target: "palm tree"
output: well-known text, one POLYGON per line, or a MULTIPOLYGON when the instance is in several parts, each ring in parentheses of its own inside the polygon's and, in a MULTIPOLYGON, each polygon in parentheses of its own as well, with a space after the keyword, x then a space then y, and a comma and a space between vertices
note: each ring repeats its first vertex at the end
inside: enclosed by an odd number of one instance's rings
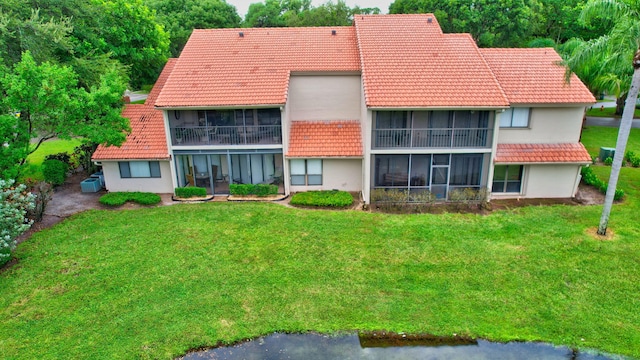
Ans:
POLYGON ((618 179, 631 126, 640 84, 640 2, 633 0, 590 0, 586 5, 581 14, 581 20, 588 22, 596 17, 611 19, 614 23, 608 34, 585 43, 573 53, 567 61, 569 68, 579 68, 580 64, 593 63, 593 59, 602 59, 602 66, 598 77, 603 84, 616 85, 619 90, 619 94, 629 85, 619 130, 616 148, 603 210, 598 229, 598 234, 605 235, 612 206, 618 179))

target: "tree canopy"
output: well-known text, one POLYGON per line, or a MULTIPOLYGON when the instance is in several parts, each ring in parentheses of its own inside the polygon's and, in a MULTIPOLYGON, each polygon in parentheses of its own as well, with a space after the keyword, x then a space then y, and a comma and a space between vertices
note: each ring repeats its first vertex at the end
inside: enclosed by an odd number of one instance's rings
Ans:
POLYGON ((9 66, 19 61, 23 52, 30 51, 37 63, 48 61, 71 65, 76 73, 86 75, 81 78, 81 85, 89 86, 96 83, 105 66, 110 68, 122 63, 121 71, 127 71, 133 87, 154 82, 167 58, 169 46, 169 37, 156 21, 154 13, 140 0, 41 0, 39 1, 9 1, 0 8, 0 55, 5 65, 9 66))
POLYGON ((350 8, 344 1, 340 0, 336 2, 329 1, 316 7, 312 6, 311 0, 265 0, 265 3, 255 3, 251 4, 245 18, 243 26, 248 27, 274 27, 297 26, 340 26, 351 25, 354 14, 376 14, 381 12, 378 8, 361 8, 357 6, 350 8))
POLYGON ((99 84, 91 86, 89 90, 79 86, 77 76, 71 67, 58 65, 47 62, 38 64, 28 51, 23 54, 22 59, 11 68, 3 67, 0 71, 0 138, 3 145, 1 153, 4 157, 0 162, 0 175, 4 178, 16 178, 26 161, 26 156, 36 150, 42 142, 55 137, 63 138, 82 137, 92 142, 110 145, 119 145, 124 141, 129 128, 128 121, 120 116, 122 105, 122 94, 126 87, 122 77, 115 70, 107 71, 101 76, 99 84), (38 139, 34 144, 30 139, 38 139))
MULTIPOLYGON (((465 32, 470 33, 481 47, 511 47, 526 46, 529 42, 538 38, 550 39, 554 43, 562 43, 573 37, 582 37, 587 39, 601 35, 606 30, 603 24, 586 26, 577 21, 577 17, 584 5, 584 0, 506 0, 502 1, 484 0, 453 0, 449 1, 435 0, 396 0, 390 5, 389 12, 393 14, 408 13, 434 13, 445 33, 456 33, 465 32)), ((550 44, 548 40, 542 44, 550 44)))
POLYGON ((146 0, 146 4, 155 11, 158 22, 163 25, 165 30, 169 33, 170 41, 170 48, 171 56, 177 57, 186 43, 193 29, 226 28, 239 27, 242 19, 238 15, 235 7, 222 0, 146 0))

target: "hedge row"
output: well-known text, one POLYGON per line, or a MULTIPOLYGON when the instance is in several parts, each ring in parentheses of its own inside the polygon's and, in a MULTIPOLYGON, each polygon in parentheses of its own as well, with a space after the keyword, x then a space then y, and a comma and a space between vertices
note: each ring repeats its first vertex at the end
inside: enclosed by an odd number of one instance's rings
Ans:
MULTIPOLYGON (((593 186, 597 188, 604 194, 606 194, 608 188, 608 184, 602 180, 598 178, 596 174, 593 171, 591 167, 583 167, 581 171, 582 176, 582 180, 585 184, 593 186)), ((621 200, 624 196, 624 190, 617 188, 614 195, 614 200, 621 200)))
POLYGON ((311 206, 332 207, 343 207, 350 206, 353 202, 353 198, 351 194, 344 191, 333 190, 329 191, 312 191, 296 193, 292 197, 290 203, 293 205, 311 206))
POLYGON ((153 193, 143 192, 111 192, 100 197, 99 202, 104 205, 113 206, 118 206, 122 205, 128 201, 134 202, 143 205, 153 205, 158 203, 162 200, 159 195, 153 193))
POLYGON ((206 188, 202 187, 193 187, 189 186, 191 187, 183 187, 175 188, 175 195, 178 197, 183 198, 202 197, 206 197, 207 193, 206 188))
POLYGON ((278 193, 278 185, 262 184, 230 184, 230 194, 233 195, 242 196, 253 195, 261 197, 265 196, 274 195, 278 193))

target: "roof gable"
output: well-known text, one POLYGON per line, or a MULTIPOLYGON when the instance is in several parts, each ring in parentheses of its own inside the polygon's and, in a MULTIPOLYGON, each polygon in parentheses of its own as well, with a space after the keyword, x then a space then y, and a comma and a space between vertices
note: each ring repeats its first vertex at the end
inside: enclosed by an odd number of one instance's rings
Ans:
POLYGON ((168 159, 169 155, 165 130, 163 112, 154 108, 153 105, 155 99, 161 91, 176 63, 176 59, 169 59, 144 104, 126 104, 122 112, 122 116, 129 119, 131 130, 124 143, 120 146, 107 146, 99 145, 91 159, 95 160, 159 159, 168 159))
POLYGON ((571 75, 569 83, 565 81, 565 67, 559 64, 562 59, 553 48, 486 48, 480 50, 489 65, 497 78, 512 104, 521 104, 594 103, 595 99, 591 93, 575 74, 571 75))
POLYGON ((194 30, 165 86, 155 104, 158 107, 212 106, 210 107, 256 105, 277 105, 286 103, 289 74, 293 71, 324 71, 347 72, 360 71, 360 64, 355 39, 355 31, 353 27, 310 27, 306 28, 261 28, 194 30))
POLYGON ((472 108, 489 107, 507 107, 508 102, 497 80, 480 54, 474 41, 469 34, 443 34, 433 14, 415 14, 413 15, 382 15, 356 16, 354 20, 363 70, 362 74, 367 106, 376 108, 399 107, 431 108, 462 107, 472 108))

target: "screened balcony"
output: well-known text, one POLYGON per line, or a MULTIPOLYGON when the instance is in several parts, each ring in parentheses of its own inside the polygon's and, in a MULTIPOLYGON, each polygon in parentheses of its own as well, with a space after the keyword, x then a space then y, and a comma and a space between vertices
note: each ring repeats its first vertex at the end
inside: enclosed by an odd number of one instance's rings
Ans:
POLYGON ((374 128, 372 132, 372 148, 377 149, 416 148, 490 148, 492 144, 493 129, 489 126, 489 111, 377 111, 374 128))
POLYGON ((438 129, 377 129, 373 130, 374 142, 374 148, 476 148, 491 147, 491 141, 492 129, 482 128, 442 128, 438 129))
POLYGON ((173 145, 231 145, 262 144, 266 145, 273 144, 282 144, 281 125, 263 125, 261 126, 211 126, 173 127, 170 130, 173 145))
POLYGON ((177 146, 232 145, 282 145, 281 113, 279 108, 268 108, 266 109, 204 110, 193 111, 187 110, 168 111, 171 139, 172 145, 177 146))

